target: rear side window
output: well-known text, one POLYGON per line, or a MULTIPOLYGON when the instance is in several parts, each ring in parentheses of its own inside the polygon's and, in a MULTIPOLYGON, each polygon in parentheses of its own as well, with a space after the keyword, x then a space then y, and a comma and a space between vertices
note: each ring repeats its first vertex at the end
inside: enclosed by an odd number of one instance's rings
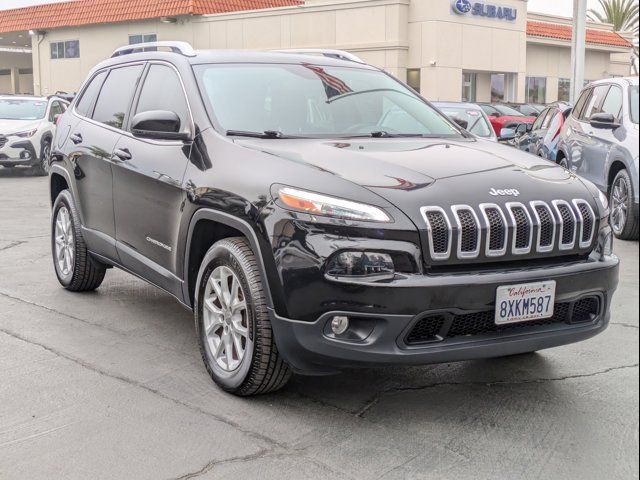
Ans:
POLYGON ((142 65, 136 65, 125 67, 117 68, 110 71, 109 75, 105 81, 98 97, 92 118, 97 121, 116 128, 122 128, 130 103, 136 88, 139 77, 142 71, 142 65))
POLYGON ((541 128, 546 118, 549 115, 550 109, 546 109, 538 115, 538 116, 534 123, 533 127, 531 128, 535 129, 533 130, 541 128))
POLYGON ((180 124, 183 131, 190 123, 190 118, 187 104, 179 77, 173 69, 165 65, 156 65, 150 65, 148 73, 144 81, 138 101, 135 113, 157 110, 166 110, 171 111, 177 114, 181 122, 180 124))
POLYGON ((75 108, 78 113, 84 116, 91 116, 91 110, 101 86, 106 76, 106 72, 101 72, 92 79, 82 94, 75 108))
POLYGON ((552 108, 553 109, 549 109, 548 113, 545 118, 542 125, 542 128, 549 128, 549 126, 555 117, 558 113, 558 111, 557 110, 552 108))
POLYGON ((604 113, 613 115, 616 119, 620 120, 622 112, 623 98, 623 94, 622 89, 615 85, 610 88, 604 101, 601 109, 603 114, 604 113))
POLYGON ((594 88, 593 93, 581 117, 587 120, 591 118, 594 115, 602 112, 601 106, 604 98, 609 90, 609 85, 602 85, 594 88))

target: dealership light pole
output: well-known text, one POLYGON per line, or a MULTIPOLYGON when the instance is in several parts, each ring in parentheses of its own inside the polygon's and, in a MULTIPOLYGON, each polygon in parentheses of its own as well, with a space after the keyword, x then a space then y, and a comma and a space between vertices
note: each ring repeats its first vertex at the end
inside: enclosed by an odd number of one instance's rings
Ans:
POLYGON ((573 5, 573 30, 572 39, 571 62, 572 73, 571 78, 571 83, 570 102, 575 103, 583 87, 584 81, 585 48, 586 46, 586 22, 587 0, 574 0, 573 5))

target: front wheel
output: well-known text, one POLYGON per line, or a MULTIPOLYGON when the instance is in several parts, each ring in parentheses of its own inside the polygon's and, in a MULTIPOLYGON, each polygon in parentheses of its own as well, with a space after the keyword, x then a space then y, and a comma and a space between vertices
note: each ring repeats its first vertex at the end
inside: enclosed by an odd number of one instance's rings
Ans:
POLYGON ((35 170, 38 174, 43 176, 48 175, 50 167, 51 145, 50 141, 45 140, 42 145, 40 153, 39 162, 35 166, 35 170))
POLYGON ((633 240, 638 239, 639 233, 639 221, 634 208, 634 195, 632 182, 627 170, 621 170, 616 176, 612 184, 610 192, 610 211, 611 209, 610 222, 611 226, 614 233, 617 238, 625 240, 633 240))
POLYGON ((256 257, 245 239, 239 237, 220 240, 212 246, 203 259, 198 276, 195 310, 195 322, 201 354, 208 372, 216 384, 226 391, 241 396, 247 396, 271 392, 283 387, 292 375, 288 364, 280 357, 275 342, 268 313, 265 294, 256 257))

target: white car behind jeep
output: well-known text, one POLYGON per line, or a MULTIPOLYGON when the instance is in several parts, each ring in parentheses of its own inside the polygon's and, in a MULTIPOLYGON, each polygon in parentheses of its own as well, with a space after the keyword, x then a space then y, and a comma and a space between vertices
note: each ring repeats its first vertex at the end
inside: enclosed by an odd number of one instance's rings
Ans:
POLYGON ((0 95, 0 167, 11 168, 22 166, 30 167, 40 174, 44 175, 48 173, 51 144, 55 131, 57 117, 63 113, 69 105, 66 101, 56 97, 42 97, 11 95, 0 95))

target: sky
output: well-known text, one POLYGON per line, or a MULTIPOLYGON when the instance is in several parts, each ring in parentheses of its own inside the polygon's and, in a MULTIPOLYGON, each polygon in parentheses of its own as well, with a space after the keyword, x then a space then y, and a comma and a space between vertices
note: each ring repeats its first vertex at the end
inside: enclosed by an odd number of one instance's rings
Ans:
MULTIPOLYGON (((570 17, 572 14, 572 8, 573 0, 529 0, 528 5, 528 10, 534 12, 546 13, 570 17)), ((46 3, 52 3, 59 0, 0 0, 0 10, 4 9, 15 8, 31 5, 46 3)), ((598 4, 597 0, 588 0, 588 7, 594 7, 598 4)), ((435 1, 433 0, 419 0, 422 1, 435 1)), ((439 1, 447 1, 445 0, 436 0, 439 1)))

